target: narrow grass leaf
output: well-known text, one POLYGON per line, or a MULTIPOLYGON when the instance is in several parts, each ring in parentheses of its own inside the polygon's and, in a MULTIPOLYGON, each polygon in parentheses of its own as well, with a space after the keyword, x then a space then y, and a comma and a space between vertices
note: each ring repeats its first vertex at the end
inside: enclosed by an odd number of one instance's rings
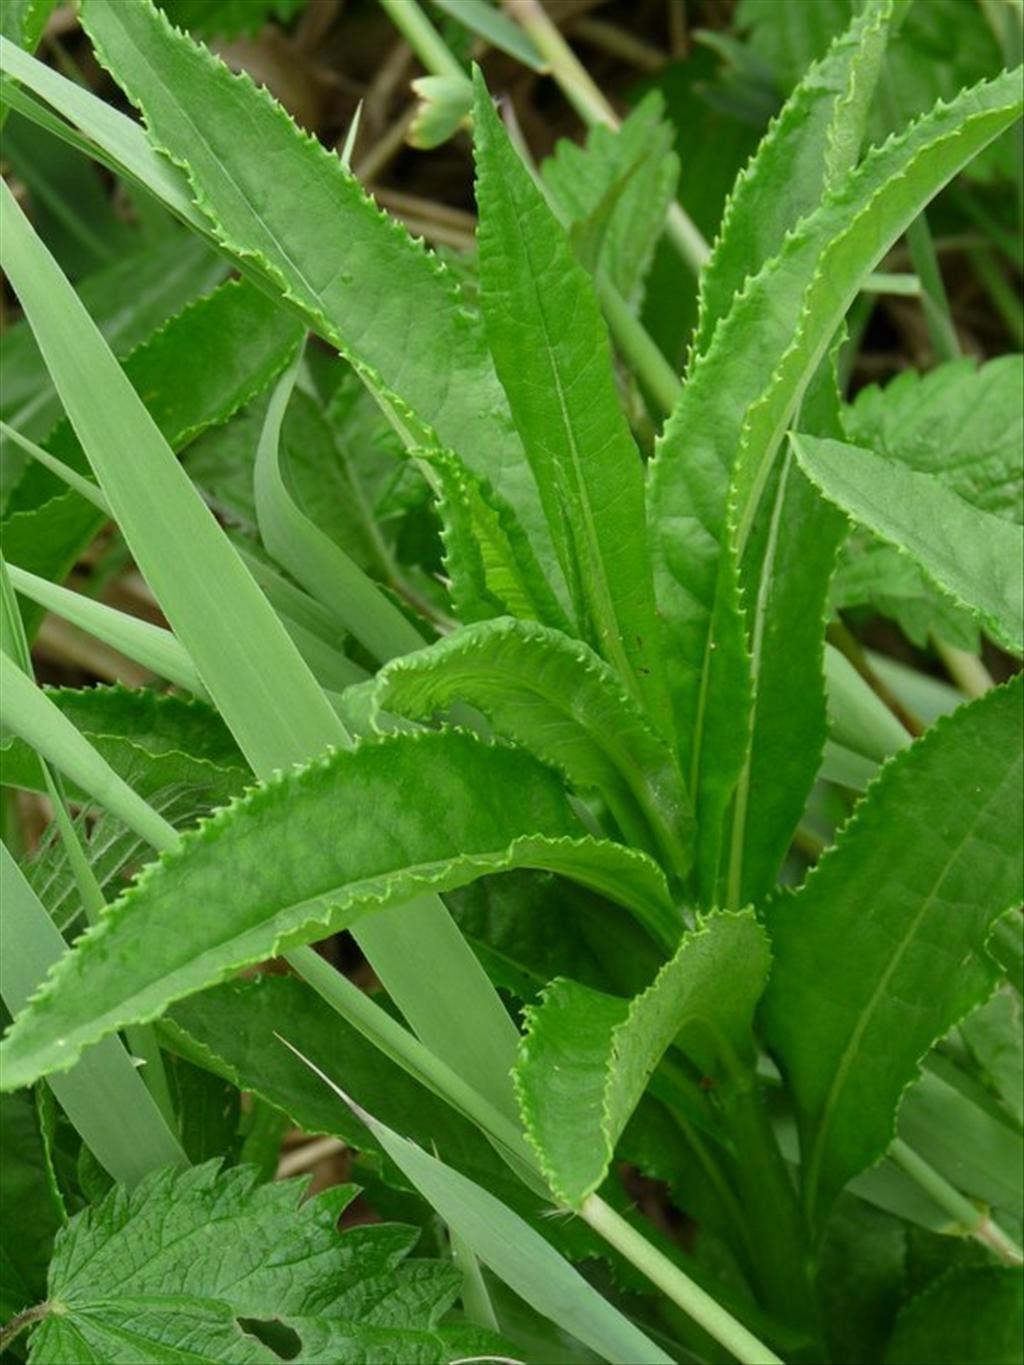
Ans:
MULTIPOLYGON (((110 1037, 88 1052, 72 1071, 49 1082, 54 1094, 91 1151, 114 1179, 133 1186, 155 1167, 185 1165, 185 1155, 120 1041, 110 1037)), ((4 1004, 15 1015, 67 950, 62 937, 5 846, 0 846, 0 880, 4 910, 0 923, 0 983, 4 1004)))
POLYGON ((639 1360, 656 1365, 670 1365, 670 1358, 593 1288, 586 1280, 522 1219, 484 1189, 435 1158, 367 1113, 319 1068, 301 1058, 359 1118, 445 1222, 451 1226, 477 1257, 533 1308, 594 1349, 603 1360, 629 1365, 639 1360))

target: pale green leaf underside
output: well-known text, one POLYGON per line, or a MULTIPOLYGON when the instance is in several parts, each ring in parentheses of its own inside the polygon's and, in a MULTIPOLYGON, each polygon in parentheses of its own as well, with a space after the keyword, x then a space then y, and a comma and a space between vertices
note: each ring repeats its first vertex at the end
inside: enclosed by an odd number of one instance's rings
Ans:
POLYGON ((784 898, 768 911, 774 966, 763 1008, 763 1029, 794 1094, 800 1124, 804 1197, 810 1216, 821 1218, 841 1186, 880 1157, 891 1139, 898 1102, 926 1050, 990 991, 999 971, 984 949, 988 932, 999 915, 1019 903, 1022 877, 1019 832, 1022 824, 1021 735, 1022 684, 1020 678, 942 720, 888 763, 857 809, 857 814, 798 894, 784 898))
POLYGON ((158 1016, 170 1003, 285 949, 325 937, 377 909, 468 883, 487 873, 525 866, 560 872, 624 903, 658 932, 675 919, 662 875, 649 858, 618 845, 582 836, 557 776, 521 751, 489 746, 465 732, 402 734, 333 755, 278 778, 215 816, 150 867, 62 962, 46 986, 16 1023, 2 1046, 4 1088, 17 1088, 45 1072, 70 1066, 82 1047, 126 1023, 158 1016))
POLYGON ((526 1132, 552 1190, 567 1204, 575 1208, 604 1181, 617 1143, 654 1070, 669 1046, 675 1041, 705 1075, 713 1075, 720 1063, 723 1045, 734 1059, 751 1056, 753 1015, 768 975, 769 955, 766 935, 750 911, 737 913, 713 912, 684 938, 675 956, 665 965, 649 988, 631 1001, 612 997, 567 979, 556 980, 545 991, 540 1005, 527 1010, 527 1031, 521 1045, 515 1081, 526 1132))
POLYGON ((791 442, 798 461, 823 495, 863 526, 910 556, 941 589, 974 613, 999 642, 1017 654, 1024 652, 1024 531, 1019 525, 976 508, 934 477, 843 442, 793 434, 791 442))
POLYGON ((612 670, 583 643, 533 622, 506 617, 467 627, 432 646, 392 662, 371 681, 348 692, 350 700, 371 706, 372 719, 382 710, 423 722, 461 700, 483 711, 501 736, 515 741, 560 770, 576 788, 599 790, 631 844, 653 853, 678 875, 688 870, 684 857, 689 823, 689 805, 680 776, 667 746, 653 731, 612 670))
POLYGON ((303 1362, 329 1360, 323 1348, 333 1337, 334 1359, 404 1359, 422 1365, 451 1359, 458 1351, 457 1338, 447 1342, 437 1323, 458 1292, 458 1275, 442 1262, 405 1261, 417 1238, 415 1229, 385 1225, 337 1232, 337 1218, 356 1192, 354 1186, 337 1186, 300 1205, 305 1180, 259 1184, 255 1167, 241 1167, 222 1172, 214 1162, 177 1175, 158 1170, 131 1194, 116 1186, 101 1204, 78 1215, 59 1235, 49 1275, 49 1301, 53 1308, 31 1338, 31 1365, 128 1365, 141 1360, 166 1365, 219 1361, 268 1365, 280 1358, 236 1320, 277 1318, 299 1334, 303 1362))

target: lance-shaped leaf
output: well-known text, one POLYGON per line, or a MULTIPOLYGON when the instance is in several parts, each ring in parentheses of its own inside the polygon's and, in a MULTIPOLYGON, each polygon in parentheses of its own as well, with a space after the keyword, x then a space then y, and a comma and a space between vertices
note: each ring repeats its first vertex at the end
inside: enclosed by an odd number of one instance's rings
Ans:
POLYGON ((668 722, 646 538, 641 462, 616 393, 607 335, 589 276, 575 260, 568 241, 501 126, 479 72, 474 113, 482 300, 489 344, 534 470, 552 535, 584 634, 618 671, 631 692, 645 702, 658 725, 668 722))
POLYGON ((679 876, 687 871, 688 803, 672 753, 650 726, 611 668, 583 643, 535 623, 507 617, 468 627, 427 648, 393 661, 372 680, 347 692, 353 703, 369 705, 373 722, 382 710, 424 722, 461 699, 485 713, 499 734, 515 741, 560 770, 575 787, 600 792, 630 843, 655 854, 679 876))
POLYGON ((868 155, 787 238, 782 251, 748 283, 695 365, 661 441, 649 485, 655 568, 684 769, 697 809, 699 827, 709 830, 706 862, 717 865, 715 822, 723 795, 735 782, 745 757, 741 723, 746 688, 743 632, 735 601, 736 558, 746 550, 785 430, 863 279, 931 197, 977 152, 1014 121, 1021 108, 1019 73, 1010 73, 967 91, 868 155))
POLYGON ((449 272, 396 222, 380 212, 338 157, 298 129, 281 107, 245 73, 233 75, 215 56, 173 28, 148 0, 127 6, 110 0, 89 0, 82 17, 100 59, 144 115, 152 144, 183 168, 216 238, 231 254, 255 266, 306 313, 312 326, 350 359, 404 431, 414 433, 417 444, 430 444, 434 434, 475 472, 488 478, 496 493, 515 510, 546 568, 553 563, 535 484, 516 435, 477 319, 469 313, 449 272), (277 171, 269 182, 264 169, 271 159, 277 171))
POLYGON ((862 525, 911 557, 937 586, 976 615, 995 639, 1017 654, 1024 652, 1024 529, 1003 518, 979 510, 933 477, 843 442, 793 434, 792 449, 805 472, 825 497, 862 525))
POLYGON ((897 1106, 924 1053, 992 989, 1000 970, 984 949, 989 930, 1000 915, 1019 902, 1021 891, 1021 710, 1023 689, 1020 679, 945 718, 885 766, 835 845, 795 896, 786 896, 768 912, 774 964, 763 1010, 764 1030, 795 1097, 801 1134, 801 1176, 808 1216, 821 1221, 841 1186, 881 1156, 892 1136, 897 1106))
POLYGON ((628 905, 660 935, 676 920, 657 866, 642 855, 612 843, 581 836, 558 777, 521 751, 488 746, 467 732, 400 734, 331 756, 270 782, 184 836, 178 848, 150 866, 98 924, 84 935, 10 1033, 3 1047, 5 1089, 27 1084, 36 1074, 70 1065, 82 1047, 131 1020, 155 1018, 167 1005, 252 963, 350 926, 364 915, 433 891, 460 886, 492 872, 528 865, 566 874, 628 905))
POLYGON ((848 29, 834 40, 827 53, 804 74, 746 168, 741 173, 723 211, 722 224, 709 261, 701 276, 700 315, 692 350, 694 359, 708 349, 715 324, 727 315, 738 292, 779 249, 786 234, 802 216, 815 210, 825 189, 856 164, 870 100, 884 59, 893 0, 877 0, 856 16, 848 29))
POLYGON ((29 1358, 33 1365, 83 1365, 99 1359, 118 1365, 136 1361, 212 1361, 267 1365, 281 1358, 238 1320, 265 1321, 270 1313, 297 1334, 304 1363, 346 1359, 405 1359, 439 1364, 480 1345, 479 1334, 441 1327, 440 1320, 457 1295, 460 1279, 452 1267, 437 1261, 405 1261, 417 1240, 417 1229, 385 1224, 338 1233, 337 1219, 358 1190, 352 1185, 336 1186, 300 1204, 307 1180, 261 1183, 253 1166, 221 1171, 216 1161, 182 1173, 159 1171, 132 1192, 116 1186, 98 1207, 84 1210, 60 1233, 49 1275, 49 1299, 31 1339, 29 1358))
POLYGON ((658 1062, 674 1040, 706 1076, 724 1075, 753 1059, 752 1019, 768 975, 770 958, 767 937, 751 912, 712 912, 684 941, 647 990, 630 1001, 610 996, 565 979, 556 980, 545 991, 541 1005, 527 1009, 527 1031, 521 1045, 515 1080, 527 1136, 537 1152, 544 1175, 559 1198, 575 1208, 604 1181, 618 1141, 658 1062))

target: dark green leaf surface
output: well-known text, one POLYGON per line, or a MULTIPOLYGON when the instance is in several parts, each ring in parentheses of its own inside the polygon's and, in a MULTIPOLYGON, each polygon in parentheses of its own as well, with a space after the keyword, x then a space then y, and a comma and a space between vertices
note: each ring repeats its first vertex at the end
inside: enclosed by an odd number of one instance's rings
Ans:
POLYGON ((670 751, 653 731, 612 670, 584 644, 538 624, 505 618, 467 627, 428 648, 391 662, 375 679, 352 690, 347 696, 370 706, 372 722, 382 710, 423 722, 461 699, 484 712, 499 735, 515 741, 560 770, 576 788, 599 790, 631 844, 658 855, 678 875, 687 871, 688 803, 670 751))
POLYGON ((768 974, 769 953, 766 935, 751 913, 717 913, 707 916, 695 931, 686 935, 674 958, 664 966, 648 989, 631 1001, 605 995, 564 979, 553 982, 544 993, 541 1004, 527 1009, 527 1029, 515 1075, 524 1126, 552 1190, 566 1203, 575 1208, 604 1181, 618 1141, 658 1062, 674 1040, 705 1076, 753 1059, 752 1028, 754 1013, 768 974))
POLYGON ((416 1230, 383 1224, 337 1233, 337 1218, 356 1192, 354 1186, 336 1186, 299 1206, 305 1180, 257 1184, 253 1167, 220 1172, 216 1162, 181 1173, 157 1172, 131 1194, 117 1186, 100 1206, 76 1216, 61 1235, 48 1277, 50 1313, 31 1336, 31 1365, 132 1365, 140 1360, 166 1365, 200 1361, 270 1363, 280 1358, 238 1321, 277 1319, 298 1334, 304 1362, 400 1359, 425 1365, 450 1359, 457 1346, 437 1324, 459 1291, 456 1271, 438 1262, 405 1260, 418 1237, 416 1230))
POLYGON ((646 544, 641 462, 615 391, 607 336, 590 280, 574 259, 569 243, 500 124, 483 81, 478 74, 474 117, 482 299, 489 345, 536 476, 551 533, 586 637, 620 674, 629 690, 645 701, 656 724, 667 724, 654 602, 646 544))
POLYGON ((1015 1365, 1021 1360, 1020 1325, 1024 1308, 1024 1283, 1020 1269, 980 1266, 960 1269, 942 1277, 903 1308, 883 1358, 886 1365, 1015 1365))
POLYGON ((397 735, 334 755, 266 784, 183 838, 179 850, 160 858, 68 956, 5 1041, 4 1087, 17 1088, 33 1073, 71 1065, 79 1048, 126 1022, 156 1017, 170 1003, 286 948, 325 937, 373 911, 518 865, 559 871, 622 901, 659 933, 676 920, 659 869, 643 855, 608 842, 582 836, 556 776, 520 751, 491 747, 463 731, 397 735))
POLYGON ((552 563, 535 485, 516 436, 476 318, 469 313, 445 268, 377 208, 337 157, 298 130, 283 110, 245 74, 233 75, 209 53, 172 28, 148 1, 127 6, 109 0, 90 0, 82 15, 99 57, 143 112, 153 144, 186 170, 198 201, 226 250, 261 267, 306 312, 312 326, 347 355, 403 427, 426 445, 432 432, 515 509, 546 568, 552 563), (278 173, 268 181, 264 170, 273 159, 278 173))
POLYGON ((900 1097, 928 1048, 990 991, 999 972, 984 947, 993 922, 1019 901, 1021 885, 1021 680, 944 719, 885 767, 837 842, 796 896, 787 896, 768 912, 774 964, 762 1014, 766 1036, 793 1091, 800 1121, 803 1189, 809 1215, 820 1220, 842 1185, 881 1156, 889 1142, 900 1097))
POLYGON ((5 1210, 0 1228, 0 1323, 45 1296, 47 1270, 54 1236, 66 1217, 61 1200, 51 1180, 33 1092, 0 1096, 0 1149, 4 1154, 0 1169, 0 1206, 5 1210))
POLYGON ((1024 529, 998 516, 978 510, 933 476, 916 472, 865 450, 840 442, 793 434, 792 447, 803 469, 825 496, 855 520, 910 556, 957 604, 974 612, 988 631, 1006 647, 1018 654, 1024 653, 1024 529))

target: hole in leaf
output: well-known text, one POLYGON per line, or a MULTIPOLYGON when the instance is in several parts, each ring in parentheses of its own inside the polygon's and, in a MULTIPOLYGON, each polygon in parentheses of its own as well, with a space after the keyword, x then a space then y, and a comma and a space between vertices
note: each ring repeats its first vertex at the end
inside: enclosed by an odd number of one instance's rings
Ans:
POLYGON ((291 1328, 276 1320, 260 1320, 238 1317, 237 1322, 244 1332, 255 1337, 275 1353, 281 1360, 292 1360, 298 1356, 302 1345, 299 1335, 291 1328))

